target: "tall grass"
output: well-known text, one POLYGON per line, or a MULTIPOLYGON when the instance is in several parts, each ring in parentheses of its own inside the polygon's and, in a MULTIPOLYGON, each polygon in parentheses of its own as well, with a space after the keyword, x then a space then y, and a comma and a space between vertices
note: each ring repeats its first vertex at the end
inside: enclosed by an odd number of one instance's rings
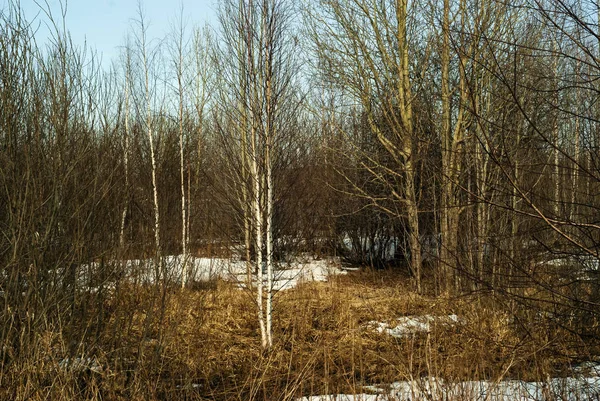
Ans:
MULTIPOLYGON (((229 283, 220 281, 186 289, 167 289, 163 318, 159 320, 161 303, 152 301, 154 289, 141 286, 125 285, 103 300, 103 323, 82 322, 74 326, 50 326, 34 333, 29 351, 13 358, 10 344, 4 344, 0 389, 0 399, 31 400, 142 400, 196 399, 227 400, 285 400, 307 395, 364 392, 363 386, 433 376, 452 382, 477 379, 496 380, 511 378, 538 380, 566 373, 565 369, 571 362, 587 358, 595 343, 578 348, 571 345, 577 341, 564 330, 549 331, 546 325, 538 322, 535 327, 522 327, 518 315, 499 307, 501 303, 490 295, 455 298, 438 298, 414 294, 404 284, 405 278, 397 274, 371 272, 333 278, 328 283, 305 283, 294 289, 279 293, 276 298, 274 327, 275 343, 271 350, 263 352, 251 296, 229 283), (406 315, 445 315, 456 313, 460 319, 457 325, 434 325, 431 332, 396 338, 374 330, 369 321, 392 321, 406 315), (97 331, 95 336, 78 333, 84 340, 77 344, 66 343, 67 338, 76 338, 72 330, 97 331)), ((88 316, 100 317, 89 310, 88 316)))

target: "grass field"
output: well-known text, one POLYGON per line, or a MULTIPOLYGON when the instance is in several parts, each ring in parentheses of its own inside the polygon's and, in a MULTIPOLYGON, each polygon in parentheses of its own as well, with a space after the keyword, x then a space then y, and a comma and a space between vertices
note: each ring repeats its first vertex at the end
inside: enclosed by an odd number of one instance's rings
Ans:
POLYGON ((2 399, 33 400, 83 399, 122 400, 291 400, 319 394, 366 394, 386 389, 398 382, 423 383, 423 378, 434 378, 447 384, 479 380, 495 383, 506 380, 540 381, 573 375, 572 367, 584 361, 593 361, 598 350, 593 345, 542 318, 533 319, 530 311, 505 303, 500 296, 489 293, 450 298, 418 295, 410 290, 409 279, 401 273, 390 271, 353 271, 345 275, 331 276, 327 282, 304 282, 293 288, 276 294, 274 306, 274 346, 267 352, 261 346, 254 297, 233 283, 218 279, 200 283, 186 289, 126 284, 116 288, 108 295, 83 294, 74 314, 95 317, 78 325, 50 326, 44 332, 36 332, 26 355, 13 361, 9 345, 3 348, 2 399), (393 332, 394 327, 413 322, 393 332), (78 336, 83 340, 66 342, 78 336))

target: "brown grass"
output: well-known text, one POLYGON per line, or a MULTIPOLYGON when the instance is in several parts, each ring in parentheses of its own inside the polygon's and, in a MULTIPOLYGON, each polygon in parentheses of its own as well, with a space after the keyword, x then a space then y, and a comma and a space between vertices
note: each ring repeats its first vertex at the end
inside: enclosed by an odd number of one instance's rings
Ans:
MULTIPOLYGON (((57 364, 68 353, 70 344, 63 344, 63 329, 55 328, 37 334, 37 352, 17 361, 5 358, 0 399, 45 400, 71 399, 138 400, 266 400, 293 399, 302 395, 349 392, 363 392, 361 385, 385 383, 428 375, 440 376, 450 380, 514 377, 533 379, 556 373, 557 367, 565 365, 573 355, 565 356, 565 333, 526 335, 509 312, 490 296, 472 296, 453 299, 420 296, 411 291, 404 277, 388 272, 366 272, 337 277, 326 283, 305 283, 294 289, 277 294, 274 307, 274 346, 268 353, 261 349, 253 297, 229 283, 219 281, 196 289, 170 289, 164 296, 164 314, 160 313, 162 295, 158 289, 124 287, 105 302, 106 321, 94 344, 79 344, 75 347, 82 355, 93 356, 102 367, 102 372, 70 371, 57 364), (457 326, 438 325, 431 333, 400 339, 379 333, 366 324, 372 320, 390 322, 401 316, 426 314, 447 315, 455 312, 461 319, 457 326)), ((88 324, 87 331, 98 327, 88 324)))

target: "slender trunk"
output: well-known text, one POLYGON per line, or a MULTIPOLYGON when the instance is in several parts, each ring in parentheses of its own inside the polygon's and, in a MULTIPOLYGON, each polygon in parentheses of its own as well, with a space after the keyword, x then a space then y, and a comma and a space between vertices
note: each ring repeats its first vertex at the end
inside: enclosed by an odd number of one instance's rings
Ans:
MULTIPOLYGON (((190 245, 191 222, 191 205, 192 207, 191 200, 191 169, 190 162, 188 159, 187 168, 187 222, 185 234, 186 237, 185 240, 188 245, 188 253, 190 248, 189 243, 190 245)), ((190 272, 192 273, 190 267, 190 272)), ((200 157, 200 155, 197 156, 200 157)))
POLYGON ((560 193, 560 178, 559 153, 559 104, 560 100, 558 90, 558 56, 554 55, 557 53, 557 45, 555 41, 553 41, 553 59, 552 64, 555 83, 554 86, 554 108, 553 112, 552 139, 554 142, 553 158, 554 176, 554 200, 553 204, 554 208, 554 217, 558 218, 560 211, 560 202, 561 198, 560 193))
MULTIPOLYGON (((517 188, 520 178, 520 166, 519 161, 517 156, 514 163, 514 176, 515 184, 512 189, 511 204, 512 215, 511 218, 511 240, 510 255, 511 261, 514 261, 517 253, 518 243, 517 239, 518 229, 518 216, 517 212, 518 202, 519 196, 517 188)), ((517 150, 519 145, 520 134, 517 138, 517 150)))
POLYGON ((127 49, 126 71, 125 86, 125 121, 124 156, 124 166, 126 199, 121 218, 119 241, 121 250, 124 250, 125 236, 125 225, 127 214, 129 198, 129 91, 130 69, 129 49, 127 49))
MULTIPOLYGON (((476 217, 477 225, 476 234, 478 246, 477 247, 477 268, 480 286, 485 279, 485 259, 488 228, 488 221, 489 205, 486 203, 479 200, 477 203, 477 212, 476 217)), ((488 160, 485 156, 485 153, 480 144, 475 144, 478 148, 477 154, 478 158, 478 162, 476 166, 477 188, 479 198, 485 198, 487 191, 487 185, 486 181, 488 172, 488 160)))
POLYGON ((258 316, 261 335, 261 342, 264 349, 268 348, 268 341, 265 320, 265 308, 263 303, 264 283, 263 258, 263 227, 264 221, 261 192, 264 171, 259 168, 260 141, 260 129, 259 125, 261 120, 262 102, 259 95, 257 86, 258 82, 257 78, 258 72, 254 60, 254 53, 256 49, 254 48, 253 25, 254 8, 253 1, 249 0, 247 9, 249 14, 247 24, 247 71, 248 77, 253 80, 248 82, 248 86, 251 90, 249 102, 251 121, 251 166, 252 170, 250 175, 254 185, 253 202, 254 214, 257 280, 257 296, 258 316))
MULTIPOLYGON (((519 197, 518 189, 520 181, 521 172, 520 171, 520 158, 519 151, 521 147, 520 144, 522 132, 520 131, 525 131, 527 124, 521 130, 519 125, 516 137, 514 160, 514 184, 512 188, 511 201, 511 210, 512 212, 510 218, 511 227, 510 246, 510 266, 514 265, 516 261, 515 260, 518 254, 520 246, 520 242, 517 237, 519 228, 519 214, 517 213, 519 197)), ((508 273, 511 278, 512 276, 513 270, 512 268, 508 273)))
POLYGON ((157 170, 156 159, 153 141, 152 140, 153 136, 151 128, 148 128, 148 136, 150 140, 150 147, 152 167, 152 177, 153 195, 154 209, 155 225, 154 229, 155 233, 156 257, 157 261, 157 280, 158 282, 162 276, 163 281, 166 278, 162 266, 162 253, 160 237, 160 220, 159 207, 157 183, 157 178, 156 174, 157 170))
POLYGON ((414 273, 416 282, 417 292, 421 294, 421 273, 422 257, 419 228, 418 203, 414 184, 415 174, 414 163, 410 157, 406 161, 405 193, 409 228, 409 242, 411 254, 411 267, 414 273))
POLYGON ((182 64, 181 44, 180 42, 179 56, 178 79, 179 105, 179 133, 180 167, 181 199, 181 207, 182 229, 181 233, 182 251, 182 289, 186 286, 190 274, 187 259, 187 240, 186 231, 187 223, 186 216, 186 202, 185 179, 185 174, 184 165, 185 161, 184 154, 184 141, 183 118, 183 93, 182 70, 181 72, 182 64))
POLYGON ((454 191, 451 168, 452 164, 451 160, 453 151, 452 146, 451 115, 451 103, 449 74, 450 62, 450 39, 449 35, 450 7, 449 0, 444 0, 443 5, 442 37, 441 58, 441 90, 442 112, 442 136, 441 140, 442 148, 442 174, 441 181, 442 189, 440 218, 441 222, 441 250, 440 254, 442 286, 443 291, 449 291, 450 287, 452 271, 453 259, 455 255, 454 241, 451 233, 454 229, 451 222, 452 195, 454 191))
POLYGON ((265 139, 265 155, 266 183, 266 248, 267 280, 266 324, 267 346, 272 347, 272 303, 273 281, 273 229, 272 225, 273 217, 273 186, 272 173, 271 152, 273 137, 273 113, 274 111, 272 101, 272 67, 270 50, 271 50, 270 36, 271 32, 268 30, 266 48, 267 49, 265 70, 266 74, 266 116, 265 139))
MULTIPOLYGON (((251 168, 248 153, 249 149, 248 138, 248 129, 249 125, 248 116, 249 89, 248 84, 248 77, 244 68, 244 43, 248 48, 247 63, 251 63, 250 44, 250 32, 245 39, 242 34, 238 43, 238 58, 240 61, 239 68, 241 72, 239 80, 241 99, 238 99, 238 112, 240 116, 240 128, 241 150, 240 154, 241 162, 241 181, 242 207, 244 230, 244 240, 246 263, 246 284, 248 289, 252 290, 253 286, 252 274, 253 274, 252 254, 251 250, 253 226, 252 225, 253 213, 251 203, 253 198, 252 191, 250 184, 250 172, 251 168)), ((239 1, 239 21, 246 21, 244 10, 244 1, 239 1)))
MULTIPOLYGON (((252 238, 252 227, 251 223, 252 215, 250 207, 250 197, 248 193, 247 182, 248 184, 247 163, 247 156, 243 155, 242 169, 244 170, 242 180, 243 178, 242 189, 242 203, 244 226, 244 239, 246 263, 246 282, 248 290, 253 288, 252 277, 253 270, 252 265, 251 242, 252 238)), ((244 140, 243 142, 243 146, 247 146, 244 140)), ((245 150, 242 152, 245 154, 245 150)))
POLYGON ((263 245, 263 234, 262 229, 263 225, 263 221, 260 192, 261 188, 261 178, 258 169, 258 151, 256 141, 256 134, 253 128, 252 139, 252 178, 254 182, 254 197, 253 201, 254 211, 255 238, 256 256, 257 282, 257 297, 258 315, 261 334, 262 347, 267 349, 268 341, 265 324, 263 299, 264 285, 263 262, 263 253, 262 249, 263 245))
POLYGON ((559 131, 557 118, 556 120, 553 126, 553 140, 555 141, 554 146, 553 156, 554 174, 555 179, 554 182, 554 217, 558 218, 560 211, 560 205, 561 201, 560 190, 561 182, 560 177, 559 154, 558 142, 559 140, 559 131))
MULTIPOLYGON (((201 32, 197 29, 194 33, 194 48, 196 69, 195 86, 195 107, 198 121, 197 122, 196 145, 197 151, 196 160, 196 167, 195 188, 200 187, 199 182, 200 172, 202 168, 203 151, 204 117, 204 107, 207 101, 206 88, 206 80, 205 76, 207 68, 207 59, 205 53, 205 48, 202 47, 201 40, 201 32)), ((188 186, 187 191, 188 195, 186 200, 187 204, 186 226, 186 239, 188 258, 189 258, 191 239, 192 201, 190 160, 188 160, 188 186)), ((188 279, 193 276, 193 264, 190 265, 188 260, 188 279)), ((210 234, 210 227, 205 228, 210 234)))
POLYGON ((416 169, 413 152, 414 133, 413 126, 411 81, 409 71, 409 48, 407 34, 407 22, 408 0, 397 0, 396 5, 397 31, 396 33, 400 57, 398 65, 398 74, 399 78, 397 89, 401 110, 400 117, 404 136, 402 150, 404 157, 405 180, 404 185, 404 195, 406 203, 409 231, 409 243, 411 255, 411 269, 415 276, 415 282, 418 292, 421 293, 421 271, 422 259, 419 228, 418 203, 415 187, 416 169))
MULTIPOLYGON (((474 148, 475 160, 474 170, 475 178, 475 187, 476 195, 475 199, 476 215, 476 223, 475 236, 477 247, 476 273, 478 278, 478 286, 481 287, 485 279, 485 259, 488 229, 488 221, 489 205, 482 199, 486 199, 487 192, 488 161, 486 143, 480 124, 475 125, 476 138, 481 138, 481 141, 471 141, 474 148)), ((490 83, 482 79, 478 92, 475 96, 475 116, 481 116, 484 111, 489 112, 489 97, 481 94, 484 87, 490 83)))
POLYGON ((266 176, 267 186, 267 191, 266 230, 267 228, 266 239, 267 289, 266 318, 266 330, 268 347, 271 347, 273 343, 272 334, 272 307, 273 285, 274 270, 273 267, 273 223, 272 225, 273 202, 272 175, 269 150, 267 150, 266 161, 267 167, 266 176))
MULTIPOLYGON (((460 276, 455 271, 458 259, 458 234, 461 210, 457 190, 462 167, 462 162, 464 134, 466 124, 465 119, 465 106, 469 98, 464 68, 469 60, 465 54, 461 54, 458 65, 459 79, 459 85, 458 89, 459 99, 454 125, 452 127, 452 103, 450 83, 450 0, 444 0, 444 4, 442 33, 443 39, 441 52, 442 64, 442 127, 442 177, 443 181, 442 198, 442 218, 446 220, 442 225, 443 230, 442 235, 442 262, 444 269, 446 290, 458 289, 460 276)), ((461 0, 459 6, 462 23, 466 18, 466 8, 465 1, 461 0)))
MULTIPOLYGON (((247 115, 245 105, 240 105, 241 119, 241 156, 242 162, 241 171, 242 181, 241 185, 242 199, 243 220, 244 226, 244 238, 246 261, 246 283, 248 289, 252 289, 252 256, 251 252, 252 222, 251 197, 250 191, 248 186, 249 182, 249 170, 248 145, 247 130, 248 126, 247 115)), ((246 89, 242 89, 244 94, 246 89)))
POLYGON ((153 125, 151 109, 150 91, 147 52, 145 41, 142 44, 145 88, 146 114, 146 126, 149 143, 151 160, 151 168, 154 211, 154 228, 156 253, 155 274, 156 281, 159 282, 161 278, 165 279, 162 267, 162 254, 160 236, 160 219, 157 180, 157 167, 154 143, 153 125))
MULTIPOLYGON (((576 219, 578 214, 578 208, 576 202, 577 200, 576 193, 580 193, 578 186, 580 162, 580 121, 578 116, 574 116, 575 121, 574 134, 574 150, 573 157, 574 161, 573 165, 572 182, 570 208, 570 218, 572 221, 576 219)), ((579 81, 580 69, 580 62, 579 59, 576 63, 575 72, 575 79, 579 81)), ((581 104, 580 92, 579 85, 577 85, 575 100, 577 104, 581 104)))

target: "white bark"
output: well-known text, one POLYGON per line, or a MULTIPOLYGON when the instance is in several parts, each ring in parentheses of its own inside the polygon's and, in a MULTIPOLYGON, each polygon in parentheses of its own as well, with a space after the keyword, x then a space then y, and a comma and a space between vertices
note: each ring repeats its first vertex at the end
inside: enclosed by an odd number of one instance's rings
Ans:
MULTIPOLYGON (((125 119, 124 123, 125 127, 124 142, 124 167, 126 196, 128 197, 129 185, 129 101, 130 79, 130 70, 131 66, 130 59, 130 50, 128 46, 126 50, 126 61, 125 84, 125 103, 124 107, 125 119)), ((127 215, 128 205, 128 199, 127 199, 123 208, 121 219, 120 230, 119 243, 121 250, 123 250, 125 241, 125 223, 127 215)))
POLYGON ((271 165, 269 152, 267 154, 267 159, 266 163, 267 171, 266 173, 267 177, 267 210, 266 223, 267 227, 266 238, 266 248, 267 258, 266 262, 267 266, 267 294, 266 317, 267 324, 266 333, 268 346, 271 347, 273 343, 272 334, 272 308, 273 286, 274 271, 273 266, 273 226, 272 222, 273 206, 273 187, 271 165))
POLYGON ((180 25, 177 32, 176 51, 176 60, 175 58, 177 81, 178 103, 178 118, 179 142, 180 164, 180 179, 181 201, 181 211, 182 227, 181 234, 182 256, 182 288, 185 288, 190 275, 188 263, 187 244, 187 227, 186 212, 187 206, 186 202, 185 175, 184 165, 185 161, 184 148, 184 132, 183 128, 184 110, 184 84, 183 80, 184 46, 183 39, 184 33, 182 17, 183 11, 181 9, 180 21, 180 25))
POLYGON ((253 128, 252 137, 252 167, 251 176, 254 183, 253 205, 254 211, 255 236, 256 258, 257 280, 257 300, 259 324, 261 333, 261 340, 263 348, 267 348, 268 344, 268 340, 265 323, 265 315, 263 301, 264 284, 263 263, 263 254, 262 250, 263 244, 263 234, 262 230, 263 220, 261 202, 261 178, 258 169, 257 138, 253 128))
MULTIPOLYGON (((561 199, 560 190, 561 183, 560 182, 559 149, 559 120, 558 122, 559 104, 560 100, 558 92, 558 81, 554 86, 555 93, 554 98, 555 103, 553 113, 555 114, 553 117, 552 136, 554 151, 553 151, 554 183, 554 200, 553 204, 554 208, 554 218, 558 218, 560 211, 560 203, 561 199)), ((557 81, 559 72, 558 69, 558 56, 555 55, 558 53, 557 47, 558 48, 556 41, 553 41, 552 51, 553 49, 553 59, 552 64, 554 77, 552 78, 557 81)))
POLYGON ((266 334, 268 347, 272 347, 272 307, 273 285, 273 278, 274 274, 273 267, 273 186, 272 174, 271 149, 272 132, 271 115, 272 109, 270 103, 270 82, 267 85, 267 117, 265 157, 266 179, 266 190, 267 194, 266 205, 266 256, 267 278, 266 329, 266 334))
POLYGON ((227 52, 225 57, 234 56, 231 64, 225 69, 234 100, 231 109, 239 135, 240 149, 239 193, 243 218, 244 239, 246 247, 248 289, 254 292, 263 349, 273 345, 273 282, 275 266, 274 259, 274 227, 273 220, 274 198, 273 159, 277 151, 278 135, 285 130, 280 127, 279 111, 292 99, 289 91, 292 86, 292 55, 288 56, 284 41, 291 39, 285 33, 289 20, 283 0, 227 0, 224 6, 221 19, 225 33, 227 52), (256 272, 256 287, 253 288, 252 266, 256 272), (254 255, 250 255, 250 244, 255 246, 254 255))
POLYGON ((258 76, 259 72, 255 60, 255 53, 260 47, 260 42, 257 47, 255 42, 254 9, 253 1, 249 0, 246 12, 246 40, 247 64, 244 71, 247 76, 245 77, 248 87, 247 97, 251 130, 250 135, 251 157, 251 165, 250 178, 254 186, 253 195, 254 226, 257 279, 257 288, 256 299, 257 305, 262 347, 267 349, 268 343, 265 320, 264 291, 263 250, 263 224, 262 191, 263 171, 260 164, 261 144, 260 126, 262 114, 262 100, 260 96, 260 91, 257 85, 259 81, 258 76))
POLYGON ((264 56, 265 82, 265 103, 266 107, 265 114, 265 135, 264 139, 265 145, 265 159, 264 161, 266 173, 266 247, 267 287, 267 293, 266 316, 267 325, 266 329, 267 343, 268 347, 271 347, 273 343, 272 336, 272 312, 273 278, 274 274, 273 265, 273 187, 271 155, 274 132, 273 133, 274 114, 275 110, 272 90, 273 80, 273 55, 272 48, 274 37, 272 25, 267 23, 267 10, 271 5, 265 0, 263 4, 263 26, 266 27, 265 38, 265 52, 264 56))
POLYGON ((152 183, 154 214, 154 227, 156 254, 156 268, 155 275, 156 282, 160 281, 161 277, 164 277, 162 265, 162 254, 160 236, 160 219, 157 180, 157 167, 154 143, 153 122, 151 107, 150 71, 148 56, 148 51, 146 39, 146 27, 142 13, 140 10, 140 25, 139 42, 142 60, 142 65, 144 76, 144 87, 146 114, 146 131, 149 143, 150 150, 152 183))
POLYGON ((180 169, 181 191, 181 205, 182 227, 182 235, 181 239, 182 245, 182 255, 183 263, 182 270, 183 274, 182 281, 182 287, 185 287, 189 278, 189 267, 187 261, 188 258, 187 253, 187 240, 186 229, 187 225, 186 214, 186 199, 185 182, 184 159, 184 144, 183 121, 183 95, 181 83, 181 77, 179 81, 180 89, 179 118, 179 136, 180 158, 180 169))

